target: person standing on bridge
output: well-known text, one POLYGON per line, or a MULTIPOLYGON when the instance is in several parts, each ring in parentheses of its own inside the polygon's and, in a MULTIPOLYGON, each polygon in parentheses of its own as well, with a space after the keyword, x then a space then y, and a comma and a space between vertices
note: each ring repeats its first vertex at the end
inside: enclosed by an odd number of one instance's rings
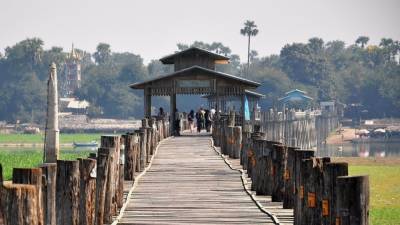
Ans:
POLYGON ((196 114, 197 128, 198 133, 200 133, 202 128, 204 128, 205 118, 205 112, 201 107, 196 114))
POLYGON ((179 109, 175 109, 174 118, 175 119, 174 124, 175 130, 174 128, 176 136, 181 136, 180 132, 181 124, 180 126, 181 120, 181 115, 178 110, 179 109))
POLYGON ((189 114, 188 115, 188 120, 191 134, 192 132, 193 134, 194 124, 194 119, 195 117, 194 110, 191 110, 189 114))

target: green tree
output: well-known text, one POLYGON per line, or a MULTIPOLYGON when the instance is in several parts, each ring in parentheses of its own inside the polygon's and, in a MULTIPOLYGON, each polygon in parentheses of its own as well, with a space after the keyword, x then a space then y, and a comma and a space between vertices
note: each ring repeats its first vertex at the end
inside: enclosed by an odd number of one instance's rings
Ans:
MULTIPOLYGON (((244 27, 240 30, 240 32, 243 36, 247 36, 248 38, 248 49, 247 66, 247 70, 250 70, 249 69, 250 61, 250 42, 251 36, 255 36, 257 35, 259 31, 257 28, 257 26, 254 21, 250 21, 248 20, 244 23, 244 27)), ((248 73, 249 71, 247 71, 247 75, 248 75, 248 73)))
POLYGON ((369 37, 365 36, 361 36, 357 38, 355 42, 356 44, 361 46, 361 48, 364 48, 365 44, 366 46, 369 40, 369 37))
POLYGON ((100 65, 105 65, 110 64, 111 60, 111 52, 110 45, 105 43, 99 43, 94 54, 94 58, 96 63, 100 65))

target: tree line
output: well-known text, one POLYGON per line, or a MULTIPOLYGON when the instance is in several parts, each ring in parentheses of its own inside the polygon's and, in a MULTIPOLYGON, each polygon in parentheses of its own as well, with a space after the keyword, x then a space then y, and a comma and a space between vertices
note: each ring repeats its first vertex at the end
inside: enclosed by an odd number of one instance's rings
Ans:
MULTIPOLYGON (((257 90, 268 97, 262 101, 262 106, 266 107, 275 104, 277 98, 283 96, 285 92, 295 88, 305 90, 317 102, 323 100, 337 100, 348 105, 355 104, 361 104, 369 117, 400 117, 400 67, 399 62, 400 46, 399 42, 388 38, 383 38, 379 45, 368 45, 369 37, 361 36, 353 44, 346 46, 344 42, 339 40, 326 42, 320 38, 310 38, 307 43, 295 43, 284 45, 279 55, 259 56, 257 52, 249 49, 249 64, 240 62, 240 57, 232 52, 230 48, 219 42, 207 43, 196 41, 190 44, 178 43, 177 50, 183 50, 192 46, 203 48, 232 58, 229 65, 217 65, 217 70, 257 81, 263 85, 257 90)), ((75 50, 82 55, 82 86, 76 93, 76 98, 88 100, 91 104, 89 115, 93 117, 132 118, 140 118, 143 114, 142 92, 129 89, 129 84, 172 72, 173 67, 161 64, 158 60, 153 60, 147 65, 143 64, 143 59, 137 54, 126 52, 113 52, 111 46, 105 43, 99 43, 95 53, 90 53, 79 49, 75 50)), ((46 84, 48 73, 48 66, 52 62, 56 62, 60 82, 63 75, 63 66, 69 51, 59 47, 44 49, 44 41, 38 38, 28 38, 6 48, 4 55, 0 55, 0 120, 43 123, 45 114, 46 94, 46 84)), ((167 99, 160 98, 154 104, 165 104, 167 99)))

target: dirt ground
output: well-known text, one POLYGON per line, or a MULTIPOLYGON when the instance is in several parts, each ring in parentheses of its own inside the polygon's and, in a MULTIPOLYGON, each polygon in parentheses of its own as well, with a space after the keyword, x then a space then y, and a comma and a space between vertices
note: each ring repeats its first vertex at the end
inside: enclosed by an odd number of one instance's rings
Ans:
POLYGON ((352 141, 351 140, 356 138, 355 131, 355 129, 347 127, 343 127, 340 133, 340 134, 336 132, 332 133, 327 139, 327 144, 340 144, 348 142, 352 141))

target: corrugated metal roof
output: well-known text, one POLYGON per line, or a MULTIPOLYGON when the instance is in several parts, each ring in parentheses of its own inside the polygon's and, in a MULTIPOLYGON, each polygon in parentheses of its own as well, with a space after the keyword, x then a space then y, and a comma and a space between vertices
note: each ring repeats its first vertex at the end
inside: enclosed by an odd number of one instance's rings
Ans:
POLYGON ((134 89, 144 89, 145 85, 152 82, 170 78, 176 76, 184 76, 189 72, 195 71, 196 70, 214 75, 214 76, 218 76, 222 78, 230 79, 238 81, 250 86, 255 87, 255 88, 261 85, 260 83, 253 81, 240 77, 229 74, 223 73, 218 71, 207 69, 203 67, 197 66, 193 66, 188 68, 178 71, 162 76, 142 82, 131 84, 129 86, 134 89))
POLYGON ((208 55, 216 60, 229 60, 229 57, 224 56, 207 50, 195 47, 191 47, 189 48, 184 50, 173 54, 171 54, 161 58, 160 61, 164 64, 173 64, 174 62, 174 58, 179 55, 187 54, 193 52, 199 52, 208 55))

